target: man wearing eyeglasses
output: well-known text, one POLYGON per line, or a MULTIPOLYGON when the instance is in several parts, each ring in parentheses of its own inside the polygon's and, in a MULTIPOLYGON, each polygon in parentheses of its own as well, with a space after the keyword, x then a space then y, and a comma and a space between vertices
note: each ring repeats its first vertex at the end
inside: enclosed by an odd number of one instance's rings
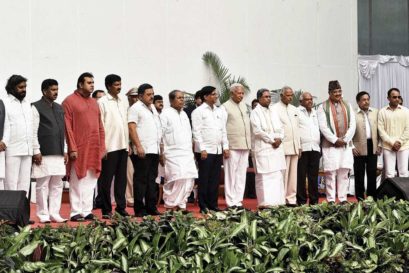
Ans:
POLYGON ((407 108, 399 104, 400 98, 400 92, 398 88, 392 88, 387 92, 389 104, 380 110, 378 116, 378 128, 379 134, 382 140, 382 145, 384 156, 384 170, 386 178, 395 177, 395 167, 397 163, 399 175, 401 177, 408 177, 409 136, 409 113, 407 108))

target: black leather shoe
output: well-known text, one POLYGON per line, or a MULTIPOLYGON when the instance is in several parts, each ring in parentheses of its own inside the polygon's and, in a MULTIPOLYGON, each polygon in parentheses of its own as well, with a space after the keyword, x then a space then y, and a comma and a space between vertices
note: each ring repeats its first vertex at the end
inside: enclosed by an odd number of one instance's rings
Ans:
POLYGON ((209 209, 205 208, 206 209, 201 209, 200 212, 202 214, 208 214, 210 212, 209 209))
POLYGON ((140 212, 136 212, 135 214, 135 217, 143 217, 149 215, 144 211, 140 212))
POLYGON ((91 213, 89 214, 88 215, 83 218, 88 221, 92 221, 96 219, 96 217, 91 213))
POLYGON ((102 215, 102 219, 111 219, 113 215, 112 214, 111 212, 107 213, 103 213, 102 215))
POLYGON ((115 212, 117 213, 123 217, 127 217, 130 216, 127 211, 123 210, 120 210, 115 212))
POLYGON ((297 207, 297 204, 286 204, 287 207, 291 207, 292 208, 297 207))
POLYGON ((344 205, 350 204, 349 203, 348 201, 343 201, 339 204, 344 205))
POLYGON ((79 214, 75 215, 70 218, 70 221, 77 222, 83 222, 85 221, 84 217, 79 214))
POLYGON ((211 208, 210 210, 215 212, 219 212, 222 211, 220 208, 216 207, 215 208, 211 208))
POLYGON ((153 211, 148 212, 149 215, 154 216, 163 215, 157 210, 153 211))

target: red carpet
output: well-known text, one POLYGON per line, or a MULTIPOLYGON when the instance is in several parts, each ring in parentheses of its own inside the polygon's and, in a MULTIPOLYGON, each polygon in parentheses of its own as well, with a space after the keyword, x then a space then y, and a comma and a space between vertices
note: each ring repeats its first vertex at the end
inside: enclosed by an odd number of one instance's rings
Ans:
MULTIPOLYGON (((31 226, 36 227, 41 227, 46 225, 41 223, 36 215, 36 205, 31 203, 31 215, 30 219, 36 222, 31 226)), ((257 199, 244 199, 244 207, 252 210, 256 210, 257 206, 257 199)), ((70 203, 62 203, 61 211, 60 215, 64 218, 69 219, 70 209, 70 203)), ((198 205, 189 203, 187 209, 193 213, 195 217, 200 218, 203 216, 200 214, 198 205)), ((110 221, 108 220, 102 220, 102 214, 100 209, 93 210, 93 212, 97 217, 103 221, 110 221)), ((222 209, 226 208, 226 204, 224 198, 219 198, 219 207, 222 209)), ((91 222, 86 222, 80 223, 67 221, 67 225, 74 227, 80 224, 86 224, 91 222)), ((133 208, 127 207, 127 211, 130 215, 134 215, 133 208)), ((49 224, 53 227, 57 227, 65 224, 54 223, 49 224)), ((163 205, 160 205, 158 209, 161 213, 165 211, 163 205)), ((351 202, 356 202, 356 200, 353 196, 347 199, 351 202)), ((320 203, 326 199, 324 198, 320 198, 320 203)))

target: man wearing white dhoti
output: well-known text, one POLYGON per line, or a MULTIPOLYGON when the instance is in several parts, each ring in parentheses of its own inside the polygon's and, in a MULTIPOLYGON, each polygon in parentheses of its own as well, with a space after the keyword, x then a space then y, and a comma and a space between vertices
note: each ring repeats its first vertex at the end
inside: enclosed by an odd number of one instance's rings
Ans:
POLYGON ((251 113, 250 119, 251 125, 251 140, 252 158, 256 176, 256 193, 259 208, 264 208, 272 206, 285 204, 285 195, 282 171, 286 169, 286 164, 284 150, 281 144, 284 137, 284 130, 281 121, 277 115, 269 106, 271 102, 271 96, 269 90, 265 89, 260 89, 257 93, 257 98, 259 103, 251 113))
POLYGON ((323 165, 325 173, 326 193, 328 202, 335 202, 336 198, 336 192, 338 195, 338 199, 343 203, 347 202, 347 194, 349 182, 348 175, 353 166, 352 139, 355 133, 356 126, 354 113, 350 104, 346 102, 342 99, 342 90, 338 81, 329 81, 329 99, 323 102, 319 107, 317 111, 320 130, 324 137, 322 141, 322 147, 323 165))
POLYGON ((37 208, 36 213, 39 218, 41 223, 56 222, 65 222, 68 221, 60 216, 60 211, 63 186, 62 178, 66 173, 65 165, 67 161, 67 147, 65 141, 64 111, 60 104, 53 102, 57 99, 58 93, 58 82, 53 79, 47 79, 42 82, 41 89, 44 96, 38 101, 33 103, 32 109, 33 117, 33 153, 32 178, 36 178, 36 202, 37 208))
POLYGON ((187 200, 194 186, 194 179, 198 177, 192 146, 192 133, 189 120, 187 114, 183 111, 184 103, 184 93, 178 90, 175 90, 169 93, 169 101, 172 107, 164 109, 160 115, 162 130, 163 152, 165 176, 165 183, 163 189, 163 199, 165 204, 165 208, 172 210, 186 210, 186 206, 187 200))
POLYGON ((30 173, 32 161, 33 149, 32 110, 29 102, 25 99, 26 95, 27 79, 19 75, 13 75, 7 80, 6 90, 8 95, 4 101, 6 111, 8 119, 7 127, 5 127, 3 142, 6 146, 6 163, 4 187, 5 190, 25 190, 27 197, 30 189, 30 173))
POLYGON ((302 152, 300 143, 298 109, 291 104, 293 97, 293 91, 291 87, 286 86, 281 89, 280 101, 272 106, 273 109, 279 117, 283 125, 284 133, 283 146, 286 162, 286 170, 284 174, 284 184, 286 195, 286 200, 287 206, 293 207, 296 206, 297 182, 297 173, 298 159, 302 152))
POLYGON ((8 127, 9 125, 6 126, 6 121, 8 124, 8 121, 7 114, 5 110, 5 106, 2 100, 0 100, 0 190, 4 190, 5 169, 5 152, 6 146, 3 141, 4 135, 4 131, 5 127, 8 127))
POLYGON ((226 125, 227 137, 229 145, 230 157, 223 159, 224 171, 224 184, 225 198, 227 206, 233 208, 242 208, 243 204, 242 204, 246 183, 246 175, 248 164, 249 151, 251 147, 251 138, 249 113, 246 104, 242 101, 244 97, 244 88, 240 83, 235 83, 230 88, 230 99, 221 106, 221 108, 224 112, 226 125))
POLYGON ((395 167, 397 162, 399 177, 409 177, 408 168, 409 146, 409 113, 407 108, 399 105, 400 91, 396 88, 391 88, 388 92, 389 105, 380 110, 378 116, 378 129, 382 142, 385 177, 388 178, 395 176, 395 167))

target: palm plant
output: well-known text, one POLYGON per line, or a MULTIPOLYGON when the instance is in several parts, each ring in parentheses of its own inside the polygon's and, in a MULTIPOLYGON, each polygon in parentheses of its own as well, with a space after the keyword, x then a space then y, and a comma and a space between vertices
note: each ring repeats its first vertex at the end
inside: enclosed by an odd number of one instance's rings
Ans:
POLYGON ((236 83, 240 83, 244 88, 245 94, 249 93, 250 89, 245 79, 240 76, 236 77, 231 75, 227 67, 223 65, 219 57, 215 53, 207 51, 202 57, 202 59, 209 68, 213 74, 217 82, 219 92, 220 96, 219 99, 220 103, 224 103, 226 101, 230 98, 230 93, 229 89, 232 84, 236 83))

